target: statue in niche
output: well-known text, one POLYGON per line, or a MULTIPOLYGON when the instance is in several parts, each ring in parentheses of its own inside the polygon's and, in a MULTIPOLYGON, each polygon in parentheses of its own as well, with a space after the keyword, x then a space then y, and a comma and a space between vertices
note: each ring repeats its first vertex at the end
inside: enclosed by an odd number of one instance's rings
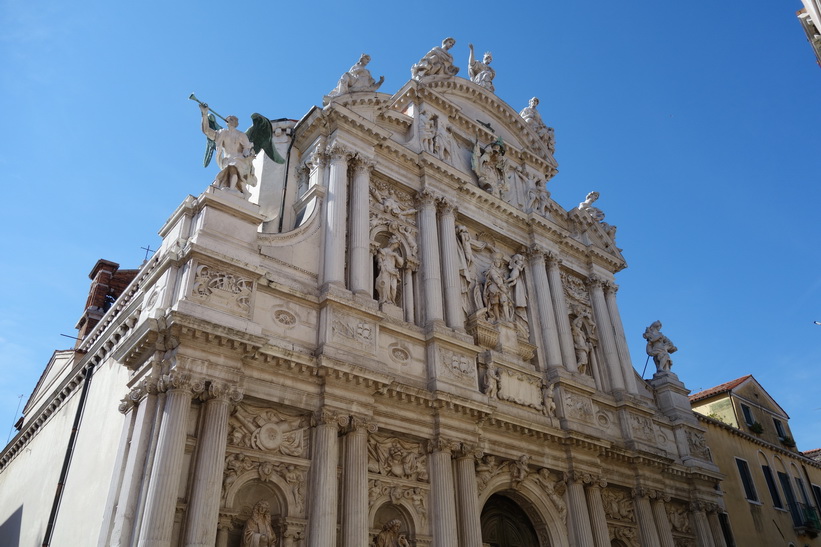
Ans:
POLYGON ((459 68, 453 65, 453 56, 448 52, 455 44, 455 40, 450 37, 443 39, 441 47, 437 45, 429 51, 420 61, 411 67, 412 79, 422 82, 430 82, 445 79, 454 76, 458 73, 459 68))
POLYGON ((502 199, 508 188, 505 179, 506 164, 504 156, 505 154, 505 147, 501 138, 484 148, 480 146, 478 140, 475 143, 472 156, 471 166, 478 179, 479 186, 493 195, 502 199))
POLYGON ((341 76, 337 85, 325 98, 325 105, 333 98, 348 93, 360 91, 375 91, 381 86, 384 81, 384 76, 380 77, 379 81, 375 81, 370 72, 366 67, 372 58, 368 55, 363 53, 358 61, 349 70, 341 76))
POLYGON ((251 517, 247 520, 243 529, 241 547, 274 547, 277 539, 271 522, 271 516, 269 506, 266 501, 259 501, 254 506, 251 517))
POLYGON ((553 128, 546 126, 540 114, 536 109, 540 101, 536 96, 529 100, 529 105, 520 112, 520 115, 523 119, 534 131, 546 145, 551 154, 555 154, 555 137, 553 128))
POLYGON ((529 474, 528 463, 530 458, 526 455, 522 455, 516 460, 511 468, 512 480, 512 484, 513 488, 518 488, 527 478, 529 474))
POLYGON ((386 246, 381 248, 377 252, 377 260, 379 271, 376 281, 376 288, 378 296, 378 300, 380 304, 386 304, 396 305, 397 297, 397 292, 400 280, 400 269, 404 264, 404 260, 399 252, 400 244, 399 238, 395 235, 393 235, 386 246))
POLYGON ((529 334, 529 330, 526 306, 527 304, 526 288, 522 274, 525 266, 523 256, 517 253, 512 256, 508 264, 509 272, 506 283, 512 292, 512 302, 518 329, 521 336, 526 338, 529 334))
POLYGON ((503 263, 503 256, 499 253, 495 253, 490 267, 485 274, 485 282, 483 294, 488 320, 493 322, 508 321, 512 320, 512 315, 510 299, 507 292, 507 288, 502 269, 503 263))
POLYGON ((484 393, 490 398, 494 399, 498 398, 498 394, 501 380, 501 376, 499 368, 491 365, 488 368, 485 375, 484 386, 484 393))
POLYGON ((390 187, 386 193, 381 192, 374 186, 370 186, 370 191, 374 199, 380 206, 381 211, 388 216, 392 216, 396 218, 404 220, 416 214, 417 209, 403 207, 399 200, 395 190, 390 187))
POLYGON ((542 385, 543 408, 542 410, 545 415, 549 417, 556 417, 556 404, 554 398, 554 383, 542 385))
POLYGON ((434 121, 426 112, 420 111, 419 117, 420 143, 423 151, 433 154, 435 153, 436 125, 434 121))
POLYGON ((473 250, 483 250, 487 244, 473 239, 468 229, 462 225, 458 225, 456 229, 459 245, 460 271, 462 286, 462 293, 463 309, 467 317, 471 312, 470 308, 479 309, 483 307, 481 292, 475 271, 473 250))
POLYGON ((587 336, 584 330, 584 317, 578 314, 571 323, 571 332, 574 343, 577 365, 578 370, 580 374, 588 374, 589 354, 592 349, 592 345, 588 340, 587 336))
POLYGON ((528 178, 528 199, 527 212, 534 212, 546 217, 548 214, 550 193, 546 188, 546 183, 541 183, 532 178, 528 178))
POLYGON ((670 354, 677 351, 677 347, 665 335, 660 332, 662 325, 660 321, 656 321, 649 325, 642 336, 647 340, 646 351, 648 355, 652 356, 658 372, 667 372, 671 371, 672 365, 670 354))
POLYGON ((471 81, 493 93, 494 91, 494 86, 492 82, 495 76, 495 70, 489 66, 492 61, 492 55, 489 51, 485 53, 481 62, 475 59, 473 44, 469 44, 469 52, 468 71, 471 81))
POLYGON ((445 123, 440 116, 436 122, 434 150, 436 156, 443 161, 450 163, 452 162, 455 148, 452 136, 445 123))
POLYGON ((376 537, 374 541, 374 547, 410 547, 410 545, 404 534, 400 533, 402 522, 398 519, 393 519, 384 524, 381 531, 376 537))
POLYGON ((600 209, 592 205, 600 196, 599 192, 594 191, 587 194, 585 201, 581 202, 577 209, 587 212, 594 221, 601 223, 606 233, 613 239, 615 239, 616 227, 604 222, 605 216, 604 212, 600 209))

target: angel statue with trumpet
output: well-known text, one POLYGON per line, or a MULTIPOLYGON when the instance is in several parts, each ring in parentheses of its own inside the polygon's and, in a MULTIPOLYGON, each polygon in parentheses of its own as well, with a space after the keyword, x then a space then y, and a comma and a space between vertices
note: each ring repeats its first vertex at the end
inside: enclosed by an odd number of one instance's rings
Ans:
POLYGON ((270 120, 257 113, 251 114, 252 126, 244 133, 237 129, 239 119, 235 116, 222 117, 214 111, 205 103, 198 100, 192 93, 189 98, 199 104, 202 116, 202 130, 207 138, 204 167, 209 165, 215 151, 217 151, 217 164, 220 170, 213 183, 217 188, 226 188, 237 191, 247 200, 250 196, 249 188, 257 185, 257 179, 254 173, 253 161, 259 151, 263 150, 270 159, 281 164, 285 161, 277 152, 272 142, 273 130, 270 120), (225 129, 217 123, 215 116, 223 120, 229 126, 225 129))

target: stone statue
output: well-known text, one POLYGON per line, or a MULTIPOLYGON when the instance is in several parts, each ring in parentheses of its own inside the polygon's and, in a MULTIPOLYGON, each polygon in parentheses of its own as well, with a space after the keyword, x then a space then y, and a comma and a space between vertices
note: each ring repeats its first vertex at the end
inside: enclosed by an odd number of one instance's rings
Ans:
POLYGON ((390 239, 388 243, 385 247, 379 249, 377 253, 377 261, 379 268, 379 273, 376 280, 376 289, 378 294, 378 298, 380 305, 386 303, 396 305, 397 291, 400 280, 400 269, 404 264, 404 260, 398 251, 400 247, 400 242, 398 237, 394 235, 390 239))
POLYGON ((526 455, 522 455, 516 460, 511 468, 512 480, 512 484, 514 488, 518 488, 527 478, 529 474, 529 467, 528 465, 530 457, 526 455))
POLYGON ((247 134, 237 130, 238 120, 237 116, 229 116, 225 119, 228 124, 227 128, 214 129, 215 123, 213 119, 209 120, 207 104, 201 103, 200 108, 202 115, 202 131, 209 140, 209 148, 206 153, 206 167, 210 161, 209 152, 217 151, 217 165, 221 169, 214 181, 218 187, 232 189, 240 192, 243 196, 248 197, 247 186, 256 186, 257 180, 254 174, 252 162, 255 156, 253 149, 253 144, 247 134))
POLYGON ((496 253, 490 267, 485 275, 485 282, 483 294, 485 304, 487 311, 488 320, 495 322, 504 321, 508 321, 512 319, 512 315, 510 307, 510 299, 507 293, 507 289, 502 270, 503 258, 501 254, 496 253))
POLYGON ((437 46, 433 48, 417 63, 411 67, 412 79, 422 82, 430 82, 445 79, 454 76, 458 73, 459 69, 453 65, 453 56, 448 52, 455 44, 455 40, 450 37, 443 39, 441 47, 437 46))
POLYGON ((493 399, 498 398, 498 393, 501 376, 499 369, 494 366, 489 366, 486 372, 484 384, 485 389, 484 394, 493 399))
POLYGON ((382 212, 389 216, 401 219, 405 219, 405 217, 411 217, 416 214, 417 210, 412 208, 406 208, 402 206, 393 188, 389 188, 386 193, 380 192, 375 186, 371 186, 370 191, 376 202, 380 204, 382 212))
POLYGON ((483 149, 479 144, 478 139, 475 143, 472 158, 471 165, 474 172, 478 178, 478 183, 480 187, 497 197, 503 198, 504 193, 507 189, 505 178, 505 172, 506 164, 504 156, 505 150, 503 142, 500 140, 495 141, 483 149))
POLYGON ((600 196, 599 192, 593 191, 588 194, 585 200, 579 204, 578 209, 587 212, 594 221, 601 223, 605 231, 611 238, 615 239, 616 227, 604 222, 605 216, 604 212, 600 209, 592 205, 600 196))
POLYGON ((439 117, 436 124, 434 150, 436 155, 443 161, 450 163, 452 161, 455 148, 454 145, 453 140, 445 122, 439 117))
POLYGON ((384 76, 380 77, 379 81, 375 81, 370 72, 366 67, 372 58, 368 55, 363 53, 358 61, 349 70, 341 76, 337 85, 325 98, 325 105, 333 98, 348 93, 360 91, 377 91, 384 81, 384 76))
POLYGON ((545 415, 549 417, 556 417, 556 404, 554 398, 554 383, 542 385, 543 408, 542 410, 545 415))
POLYGON ((484 249, 487 244, 473 239, 468 229, 462 225, 458 225, 456 229, 459 245, 460 273, 462 284, 463 309, 467 317, 470 313, 472 305, 476 309, 483 308, 482 297, 475 271, 473 256, 473 251, 484 249))
POLYGON ((404 534, 400 534, 401 525, 401 521, 397 519, 393 519, 384 524, 381 531, 376 537, 374 541, 374 547, 410 547, 408 542, 404 534))
POLYGON ((265 501, 259 501, 254 506, 251 517, 247 520, 243 529, 241 547, 274 547, 276 543, 276 536, 271 521, 271 516, 268 503, 265 501))
POLYGON ((578 370, 580 374, 587 374, 589 359, 589 353, 592 349, 592 345, 588 340, 583 328, 584 320, 583 316, 577 315, 571 324, 571 333, 573 338, 578 370))
POLYGON ((660 321, 656 321, 649 325, 642 336, 647 340, 646 351, 649 356, 652 356, 658 372, 669 372, 672 367, 672 361, 669 354, 676 352, 677 348, 665 335, 660 332, 662 325, 660 321))
POLYGON ((434 120, 425 112, 420 112, 419 119, 420 142, 422 150, 431 154, 435 154, 435 148, 436 128, 434 120))
POLYGON ((546 188, 546 183, 541 183, 534 179, 528 179, 528 199, 527 212, 535 212, 546 217, 548 213, 550 196, 550 192, 546 188))
POLYGON ((493 93, 494 91, 494 86, 492 82, 495 76, 495 70, 489 66, 493 58, 490 52, 485 53, 481 62, 475 59, 473 44, 469 44, 469 52, 468 71, 471 81, 493 93))
POLYGON ((514 309, 516 318, 522 335, 526 337, 529 333, 528 321, 526 308, 527 304, 526 287, 522 275, 525 265, 523 256, 517 253, 512 256, 508 264, 509 272, 506 283, 512 292, 512 302, 514 309))
POLYGON ((555 137, 553 128, 547 127, 537 109, 539 102, 538 97, 534 97, 529 100, 529 105, 520 112, 520 115, 523 119, 536 133, 545 144, 551 153, 555 154, 555 137))

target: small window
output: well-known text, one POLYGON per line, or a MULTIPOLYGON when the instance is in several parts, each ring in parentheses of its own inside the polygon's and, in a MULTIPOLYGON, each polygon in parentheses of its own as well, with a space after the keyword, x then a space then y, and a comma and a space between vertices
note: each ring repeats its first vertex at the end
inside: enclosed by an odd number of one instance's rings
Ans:
POLYGON ((803 525, 803 519, 796 500, 789 476, 785 473, 779 471, 777 474, 780 482, 795 526, 798 527, 803 525))
POLYGON ((778 434, 779 439, 783 440, 786 436, 786 433, 783 424, 779 419, 773 418, 773 420, 777 434, 778 434))
POLYGON ((783 509, 784 507, 776 486, 773 474, 770 467, 766 465, 762 465, 762 470, 769 490, 773 501, 774 507, 783 509))
POLYGON ((727 547, 736 547, 736 543, 735 543, 727 513, 718 513, 719 521, 721 528, 725 541, 727 547))
POLYGON ((746 500, 755 502, 759 501, 757 495, 749 468, 748 464, 746 461, 736 458, 736 462, 745 492, 746 500))
POLYGON ((751 409, 749 406, 742 403, 741 406, 742 411, 745 421, 748 426, 752 426, 755 422, 755 418, 754 420, 751 409))

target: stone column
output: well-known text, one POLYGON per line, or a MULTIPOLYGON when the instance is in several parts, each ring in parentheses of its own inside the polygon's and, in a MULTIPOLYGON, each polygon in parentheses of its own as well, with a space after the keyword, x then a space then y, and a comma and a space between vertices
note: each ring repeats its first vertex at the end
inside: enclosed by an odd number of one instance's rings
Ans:
POLYGON ((453 468, 451 464, 451 448, 449 443, 440 438, 429 442, 429 460, 431 493, 431 505, 430 518, 433 535, 433 545, 440 547, 457 547, 456 516, 454 497, 454 485, 453 468))
POLYGON ((655 522, 659 537, 661 547, 675 547, 674 539, 672 534, 672 530, 666 510, 665 503, 670 502, 670 497, 661 492, 657 492, 655 498, 651 503, 655 522))
POLYGON ((482 547, 480 514, 481 510, 478 504, 478 491, 475 468, 475 458, 482 454, 475 446, 462 442, 456 455, 456 477, 457 493, 456 497, 459 519, 459 535, 461 547, 482 547))
POLYGON ((707 511, 707 518, 714 542, 716 547, 727 547, 723 531, 720 522, 718 514, 720 508, 715 504, 709 504, 707 511))
POLYGON ((422 262, 421 266, 422 270, 425 310, 424 323, 428 324, 434 321, 443 321, 442 295, 439 243, 437 231, 435 197, 431 192, 424 190, 419 194, 420 208, 421 256, 422 262))
POLYGON ((327 149, 330 156, 329 179, 326 200, 326 219, 324 236, 324 268, 323 283, 332 283, 344 288, 345 257, 347 245, 346 239, 347 225, 347 210, 348 162, 351 156, 351 152, 335 143, 327 149))
POLYGON ((639 527, 642 547, 661 547, 659 538, 654 518, 649 499, 649 491, 641 487, 637 487, 632 491, 636 508, 636 516, 639 527))
POLYGON ((585 496, 584 486, 585 482, 592 482, 592 476, 588 474, 574 471, 568 474, 567 499, 568 497, 568 518, 575 540, 575 544, 579 546, 591 546, 595 545, 592 530, 591 523, 585 496))
POLYGON ((196 457, 196 461, 187 513, 187 523, 184 543, 185 547, 209 547, 215 544, 217 529, 227 441, 230 404, 239 402, 242 398, 242 394, 236 387, 223 383, 212 382, 203 396, 204 401, 203 419, 196 457))
POLYGON ((634 394, 638 393, 633 366, 617 304, 616 295, 619 287, 613 283, 604 283, 604 293, 611 324, 613 328, 615 341, 626 389, 629 393, 634 394))
POLYGON ((536 293, 536 299, 542 326, 542 337, 545 350, 545 365, 553 368, 562 366, 562 357, 553 302, 545 265, 545 254, 543 249, 534 246, 531 250, 530 257, 530 271, 536 293))
POLYGON ((706 504, 704 502, 696 501, 690 503, 690 510, 693 517, 693 521, 695 528, 696 538, 698 547, 717 547, 713 538, 705 511, 706 504))
POLYGON ((449 327, 457 329, 463 329, 465 320, 462 302, 461 283, 459 269, 459 262, 456 235, 455 211, 456 207, 454 203, 443 198, 439 201, 440 207, 439 231, 441 242, 442 271, 444 283, 445 303, 445 312, 446 322, 449 327))
POLYGON ((546 255, 548 270, 548 274, 550 289, 550 293, 555 314, 556 323, 562 358, 565 367, 572 372, 577 372, 577 364, 575 354, 575 350, 570 327, 570 323, 559 266, 561 261, 555 253, 549 252, 546 255))
POLYGON ((152 425, 156 417, 158 393, 157 379, 152 376, 142 381, 139 386, 129 393, 128 398, 134 406, 126 409, 136 413, 134 426, 131 436, 129 449, 119 494, 116 504, 116 513, 114 519, 110 538, 105 538, 104 545, 130 545, 137 505, 144 475, 144 467, 152 435, 152 425))
POLYGON ((588 508, 595 547, 611 547, 607 523, 601 495, 601 489, 607 486, 607 482, 600 478, 594 478, 590 485, 587 486, 586 491, 587 506, 588 508))
POLYGON ((350 288, 355 293, 360 293, 368 297, 372 297, 371 274, 372 265, 370 257, 370 245, 369 200, 370 174, 374 167, 374 163, 359 157, 355 165, 351 192, 350 221, 351 230, 350 239, 350 288))
POLYGON ((311 467, 312 476, 309 509, 309 522, 308 547, 334 547, 336 543, 338 492, 337 470, 338 466, 338 428, 348 424, 348 417, 324 410, 316 415, 317 424, 315 428, 311 467))
POLYGON ((200 382, 193 382, 188 374, 173 371, 160 379, 159 390, 166 392, 154 462, 145 504, 145 510, 138 543, 138 547, 168 547, 171 543, 182 466, 184 457, 187 421, 192 395, 200 393, 204 387, 200 382))
POLYGON ((613 330, 602 287, 603 282, 600 278, 592 276, 588 283, 596 324, 604 353, 604 364, 610 378, 611 384, 610 388, 614 391, 624 391, 625 389, 623 377, 614 338, 613 330))
POLYGON ((344 439, 344 461, 342 502, 342 547, 359 547, 368 544, 368 456, 367 449, 368 433, 376 433, 376 426, 358 417, 352 417, 349 429, 344 439))
POLYGON ((228 534, 232 526, 231 517, 226 515, 220 515, 219 520, 217 526, 217 530, 216 547, 228 547, 228 534))

